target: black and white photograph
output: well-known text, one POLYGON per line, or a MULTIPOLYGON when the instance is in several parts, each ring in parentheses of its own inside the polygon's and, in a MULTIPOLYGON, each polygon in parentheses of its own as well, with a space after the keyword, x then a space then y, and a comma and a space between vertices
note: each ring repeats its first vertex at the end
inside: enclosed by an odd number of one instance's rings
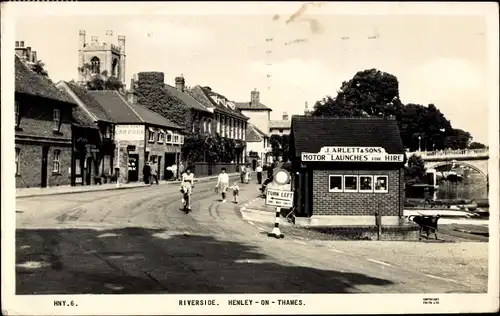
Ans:
POLYGON ((498 3, 330 2, 124 2, 2 2, 2 310, 6 315, 287 314, 495 312, 499 308, 499 126, 498 3))

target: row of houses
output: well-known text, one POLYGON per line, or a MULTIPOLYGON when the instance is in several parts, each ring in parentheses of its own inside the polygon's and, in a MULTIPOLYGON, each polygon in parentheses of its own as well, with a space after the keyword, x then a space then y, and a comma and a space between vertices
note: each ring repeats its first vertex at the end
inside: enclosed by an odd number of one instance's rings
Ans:
MULTIPOLYGON (((186 79, 182 75, 175 78, 174 85, 165 84, 164 73, 157 73, 156 79, 164 98, 175 100, 176 105, 188 109, 187 125, 172 122, 168 115, 162 115, 138 102, 137 88, 141 83, 142 72, 133 77, 129 91, 89 91, 83 87, 81 76, 78 83, 62 81, 55 84, 48 78, 33 71, 32 64, 37 62, 36 52, 25 46, 23 41, 17 41, 15 59, 15 127, 16 187, 43 187, 63 185, 87 185, 112 181, 130 182, 140 181, 143 165, 149 161, 155 162, 160 180, 176 177, 183 160, 182 149, 187 132, 213 136, 217 134, 223 137, 238 141, 240 145, 234 160, 227 163, 230 170, 240 163, 261 161, 269 162, 269 136, 273 130, 270 118, 271 109, 260 102, 260 92, 251 90, 249 102, 234 102, 207 86, 186 87, 186 79), (258 153, 256 157, 249 157, 250 150, 258 153), (255 138, 255 130, 259 136, 255 138)), ((119 36, 119 45, 110 45, 112 32, 107 30, 108 43, 99 43, 98 38, 93 36, 90 43, 85 42, 85 31, 80 31, 79 70, 87 64, 92 76, 107 72, 118 78, 124 78, 125 36, 119 36)), ((286 134, 290 124, 285 123, 283 129, 286 134)), ((209 172, 199 169, 201 174, 209 172)))

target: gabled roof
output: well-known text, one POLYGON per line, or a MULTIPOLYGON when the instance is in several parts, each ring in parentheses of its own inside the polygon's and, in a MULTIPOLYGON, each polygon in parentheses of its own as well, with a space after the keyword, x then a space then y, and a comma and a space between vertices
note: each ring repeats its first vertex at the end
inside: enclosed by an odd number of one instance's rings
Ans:
POLYGON ((289 120, 270 120, 269 123, 269 128, 272 129, 272 128, 277 129, 287 129, 291 128, 291 121, 289 120))
POLYGON ((62 92, 48 79, 34 72, 15 54, 15 92, 35 96, 54 100, 70 104, 74 106, 76 103, 68 96, 62 92))
POLYGON ((184 105, 193 109, 204 112, 213 113, 206 106, 202 104, 196 99, 185 91, 184 92, 174 87, 167 84, 164 85, 166 94, 172 96, 180 101, 184 103, 184 105))
POLYGON ((92 97, 88 94, 86 89, 76 84, 69 82, 63 82, 73 93, 86 107, 98 120, 103 121, 109 122, 113 122, 111 115, 107 112, 105 108, 101 106, 99 102, 98 102, 92 97))
POLYGON ((253 104, 250 102, 235 102, 236 107, 240 110, 263 110, 272 111, 272 109, 261 103, 253 104))
POLYGON ((115 123, 144 124, 143 123, 177 129, 182 129, 180 127, 164 117, 140 105, 135 104, 131 104, 122 96, 116 91, 104 90, 106 91, 88 91, 87 93, 101 105, 111 117, 115 123))
POLYGON ((249 119, 239 111, 224 106, 220 104, 215 102, 212 98, 212 96, 217 96, 218 98, 228 100, 226 97, 211 90, 206 87, 202 87, 199 85, 197 85, 187 91, 194 98, 207 107, 213 107, 217 111, 226 115, 247 120, 249 119))
POLYGON ((259 142, 263 140, 267 135, 255 126, 256 125, 251 124, 247 124, 246 135, 244 136, 246 136, 245 140, 248 142, 259 142))
POLYGON ((72 109, 72 115, 74 122, 75 125, 80 127, 96 129, 99 129, 92 118, 79 106, 77 106, 72 109))
POLYGON ((294 144, 296 158, 300 156, 302 152, 308 152, 315 153, 320 151, 321 147, 330 146, 376 147, 381 147, 385 149, 387 153, 394 154, 404 154, 405 152, 396 120, 387 118, 347 118, 325 117, 297 116, 292 116, 292 137, 294 144))

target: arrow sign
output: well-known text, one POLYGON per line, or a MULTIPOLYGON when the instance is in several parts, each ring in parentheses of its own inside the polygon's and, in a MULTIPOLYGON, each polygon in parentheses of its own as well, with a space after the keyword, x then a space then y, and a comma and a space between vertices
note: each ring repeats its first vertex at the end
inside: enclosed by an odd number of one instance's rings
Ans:
POLYGON ((266 195, 266 205, 281 207, 285 208, 289 208, 293 207, 293 203, 294 193, 293 191, 282 191, 280 190, 268 189, 266 195))

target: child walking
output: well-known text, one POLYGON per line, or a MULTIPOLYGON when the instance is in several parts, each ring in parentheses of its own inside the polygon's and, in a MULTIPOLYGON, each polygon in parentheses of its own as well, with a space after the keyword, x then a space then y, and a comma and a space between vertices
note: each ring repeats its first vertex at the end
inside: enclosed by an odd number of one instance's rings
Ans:
POLYGON ((233 186, 231 188, 233 192, 233 195, 234 201, 233 201, 236 205, 238 202, 239 191, 239 187, 236 181, 233 186))

